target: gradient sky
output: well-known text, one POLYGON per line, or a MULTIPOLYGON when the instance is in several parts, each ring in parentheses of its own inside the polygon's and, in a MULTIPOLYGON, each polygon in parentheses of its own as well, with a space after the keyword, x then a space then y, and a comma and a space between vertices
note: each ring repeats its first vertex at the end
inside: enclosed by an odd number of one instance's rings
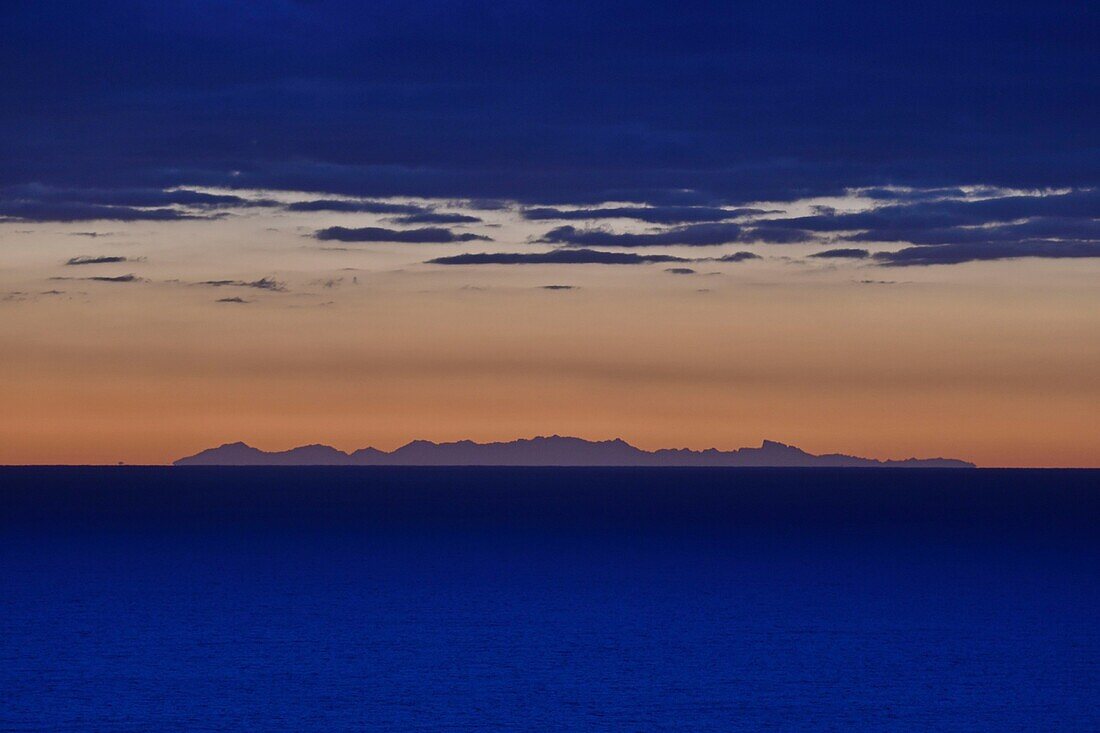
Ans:
POLYGON ((1095 3, 687 3, 237 2, 45 2, 6 5, 0 60, 0 463, 158 463, 237 439, 271 450, 320 441, 343 449, 395 447, 414 438, 496 440, 551 433, 624 438, 640 447, 737 448, 770 437, 810 450, 880 457, 953 456, 987 465, 1100 466, 1100 12, 1095 3))

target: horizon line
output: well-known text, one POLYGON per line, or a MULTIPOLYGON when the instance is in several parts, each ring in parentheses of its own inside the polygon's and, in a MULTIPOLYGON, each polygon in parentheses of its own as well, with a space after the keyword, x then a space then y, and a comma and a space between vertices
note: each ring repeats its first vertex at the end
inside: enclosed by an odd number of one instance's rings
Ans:
MULTIPOLYGON (((574 441, 591 446, 603 444, 619 444, 644 454, 652 455, 677 453, 688 456, 736 455, 742 451, 749 453, 762 450, 769 446, 792 449, 812 458, 848 458, 869 462, 873 465, 818 466, 774 465, 651 465, 625 462, 621 464, 513 463, 438 463, 328 464, 254 464, 258 467, 479 467, 544 467, 705 468, 872 468, 881 467, 898 468, 930 466, 906 466, 897 464, 943 461, 969 464, 969 468, 1012 470, 1099 470, 1100 464, 1056 465, 1052 464, 1006 465, 979 464, 969 459, 940 456, 921 458, 911 455, 900 458, 867 457, 841 451, 813 453, 791 443, 763 438, 757 446, 750 445, 726 449, 712 446, 704 448, 678 447, 640 448, 623 437, 591 438, 551 433, 506 439, 495 439, 482 442, 474 439, 434 440, 423 438, 409 439, 389 450, 368 446, 346 450, 321 442, 303 443, 286 448, 262 449, 244 440, 226 441, 212 447, 200 449, 195 453, 162 462, 133 462, 122 460, 91 462, 16 462, 0 463, 1 468, 70 467, 178 467, 181 462, 210 452, 238 446, 262 454, 277 456, 311 448, 322 449, 351 458, 357 453, 377 454, 384 457, 417 445, 434 447, 455 446, 480 447, 504 446, 554 439, 574 441)), ((230 467, 234 464, 208 464, 230 467)), ((248 467, 239 464, 234 467, 248 467)))

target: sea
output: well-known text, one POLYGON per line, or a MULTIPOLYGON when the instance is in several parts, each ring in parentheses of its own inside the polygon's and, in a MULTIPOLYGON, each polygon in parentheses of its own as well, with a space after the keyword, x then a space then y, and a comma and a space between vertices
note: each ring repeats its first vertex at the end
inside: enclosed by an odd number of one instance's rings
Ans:
POLYGON ((0 467, 0 731, 1100 731, 1100 471, 1064 470, 318 467, 314 468, 0 467))

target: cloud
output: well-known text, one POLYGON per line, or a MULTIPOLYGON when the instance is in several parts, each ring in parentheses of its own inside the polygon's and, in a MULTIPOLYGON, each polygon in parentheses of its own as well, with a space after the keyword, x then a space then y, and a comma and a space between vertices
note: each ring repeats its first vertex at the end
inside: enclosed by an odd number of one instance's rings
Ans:
POLYGON ((714 246, 735 243, 793 243, 805 241, 810 235, 800 230, 774 227, 746 227, 731 223, 704 223, 674 227, 654 232, 638 233, 617 233, 603 229, 581 229, 568 225, 556 228, 546 233, 539 241, 570 246, 607 246, 628 248, 658 246, 714 246))
POLYGON ((549 207, 535 207, 522 210, 523 218, 530 220, 584 220, 618 218, 624 218, 660 224, 679 224, 693 222, 716 222, 751 215, 774 213, 762 209, 748 208, 727 209, 714 207, 668 206, 657 206, 653 207, 610 207, 567 210, 549 207))
POLYGON ((218 287, 244 287, 279 292, 283 292, 287 289, 284 283, 277 281, 272 278, 265 277, 254 281, 230 280, 213 280, 198 282, 199 285, 218 287))
POLYGON ((1089 241, 1100 240, 1100 221, 1091 218, 1039 217, 1017 223, 971 226, 938 227, 883 230, 872 230, 849 237, 849 241, 896 241, 914 244, 957 244, 999 241, 1006 242, 1039 239, 1054 239, 1070 241, 1089 241))
POLYGON ((788 228, 769 226, 756 226, 743 232, 737 241, 744 242, 782 244, 793 244, 811 241, 814 237, 810 232, 795 228, 788 228))
POLYGON ((1056 242, 1039 240, 1014 242, 987 242, 910 247, 894 252, 879 252, 874 256, 877 261, 886 266, 918 266, 956 264, 969 262, 1023 258, 1100 258, 1100 241, 1086 242, 1056 242))
POLYGON ((686 267, 674 267, 672 268, 667 268, 663 271, 675 275, 692 275, 696 274, 696 270, 686 267))
POLYGON ((430 211, 421 213, 407 215, 391 218, 395 223, 408 224, 446 224, 479 223, 483 221, 480 217, 455 213, 446 213, 430 211))
POLYGON ((743 228, 735 224, 698 224, 649 233, 616 233, 601 229, 579 229, 568 225, 556 228, 546 233, 539 241, 570 246, 583 246, 642 247, 680 245, 701 246, 719 245, 738 241, 743 228))
POLYGON ((303 212, 333 212, 413 215, 431 211, 424 206, 408 204, 401 204, 378 201, 358 201, 322 199, 296 202, 287 205, 286 209, 290 211, 303 212))
POLYGON ((625 265, 655 263, 687 262, 687 259, 668 255, 640 255, 632 253, 607 252, 588 249, 561 249, 543 253, 472 253, 441 257, 428 260, 426 264, 462 265, 505 264, 509 265, 524 264, 604 264, 625 265))
POLYGON ((121 263, 131 261, 129 258, 122 256, 77 256, 71 258, 65 262, 66 265, 71 266, 96 264, 121 263))
MULTIPOLYGON (((214 194, 186 189, 128 188, 115 189, 58 187, 32 183, 3 187, 0 191, 0 216, 25 221, 48 221, 67 222, 104 220, 127 221, 168 221, 199 218, 211 218, 210 209, 249 206, 273 206, 275 202, 264 199, 250 199, 228 194, 214 194)), ((82 233, 86 236, 96 236, 96 233, 82 233)))
POLYGON ((714 258, 710 258, 715 261, 726 262, 739 262, 756 259, 761 259, 760 255, 746 251, 737 252, 721 256, 714 258))
POLYGON ((837 248, 818 252, 808 256, 812 258, 835 259, 862 259, 867 258, 871 255, 868 250, 855 248, 837 248))
POLYGON ((61 187, 32 183, 3 187, 0 191, 0 200, 79 203, 103 206, 149 208, 179 205, 193 207, 233 207, 257 205, 274 205, 273 201, 262 199, 257 200, 244 198, 233 194, 217 194, 183 188, 124 187, 118 188, 93 188, 61 187))
POLYGON ((870 188, 858 189, 852 192, 862 197, 878 200, 903 201, 915 201, 946 198, 965 198, 967 194, 964 189, 956 187, 946 188, 916 189, 905 187, 901 188, 893 187, 872 187, 870 188))
POLYGON ((444 228, 429 227, 407 230, 398 230, 379 227, 347 228, 335 226, 319 230, 315 233, 315 238, 324 241, 361 242, 431 243, 445 243, 479 241, 491 241, 490 237, 468 233, 456 233, 444 228))
POLYGON ((795 228, 817 232, 863 231, 855 241, 905 241, 930 230, 985 226, 996 223, 1010 223, 1039 217, 1044 220, 1065 222, 1074 219, 1093 219, 1100 216, 1100 189, 1083 189, 1065 193, 1002 196, 975 200, 959 200, 953 199, 886 205, 859 212, 839 213, 827 210, 810 216, 763 220, 760 224, 780 228, 795 228))
MULTIPOLYGON (((904 254, 886 253, 879 259, 888 262, 902 262, 947 264, 978 259, 1001 259, 1014 256, 1041 257, 1077 257, 1091 249, 1087 246, 1068 246, 1100 241, 1100 189, 1088 188, 1056 193, 1042 192, 1009 195, 987 187, 974 194, 954 189, 907 190, 896 192, 889 189, 872 192, 894 202, 862 211, 844 212, 823 208, 808 216, 769 219, 759 222, 760 226, 778 231, 789 229, 814 238, 821 234, 833 234, 827 239, 834 242, 895 242, 917 245, 954 246, 936 255, 915 249, 904 254), (959 193, 968 198, 951 198, 959 193), (1011 252, 1027 252, 1021 256, 1011 252)), ((811 255, 817 257, 843 257, 833 252, 857 252, 861 258, 868 255, 862 249, 840 249, 811 255)))
POLYGON ((510 201, 498 198, 471 198, 457 203, 465 208, 474 210, 487 211, 499 211, 511 209, 512 205, 510 201))
POLYGON ((171 221, 200 218, 200 217, 173 209, 160 208, 156 209, 142 209, 120 206, 106 206, 82 203, 27 201, 0 201, 0 218, 8 218, 23 221, 50 222, 69 222, 102 220, 125 221, 171 221))
POLYGON ((93 276, 76 278, 70 277, 51 277, 50 280, 57 281, 77 280, 86 281, 92 281, 114 283, 123 283, 142 282, 145 280, 133 274, 126 274, 117 276, 93 276))
POLYGON ((0 302, 18 302, 33 301, 42 296, 55 296, 64 295, 66 291, 56 290, 46 290, 34 294, 24 291, 16 291, 0 292, 0 302))
POLYGON ((82 3, 20 3, 5 14, 2 184, 31 181, 123 187, 214 184, 370 197, 504 198, 533 205, 601 205, 609 201, 712 205, 802 198, 880 186, 939 189, 980 183, 1024 189, 1098 184, 1095 24, 1093 5, 1077 3, 859 3, 718 3, 696 0, 633 9, 594 3, 482 4, 475 13, 460 3, 357 3, 342 1, 220 4, 214 14, 202 3, 82 3))

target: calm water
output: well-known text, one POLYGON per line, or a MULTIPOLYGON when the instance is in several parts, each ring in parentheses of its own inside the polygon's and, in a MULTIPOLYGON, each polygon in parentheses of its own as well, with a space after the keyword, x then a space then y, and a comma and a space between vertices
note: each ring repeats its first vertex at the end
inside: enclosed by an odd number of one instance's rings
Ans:
POLYGON ((348 730, 732 731, 741 730, 1098 730, 1100 717, 1100 471, 312 468, 308 469, 0 468, 0 731, 348 730))

